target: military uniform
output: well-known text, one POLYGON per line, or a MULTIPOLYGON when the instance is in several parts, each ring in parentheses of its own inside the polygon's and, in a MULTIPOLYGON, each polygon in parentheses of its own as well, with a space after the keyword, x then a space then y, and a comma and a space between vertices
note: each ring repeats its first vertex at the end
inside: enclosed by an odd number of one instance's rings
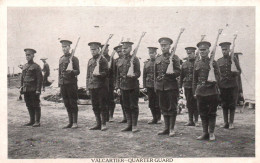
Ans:
MULTIPOLYGON (((143 87, 148 89, 147 90, 147 91, 149 103, 149 107, 151 111, 153 117, 152 121, 148 122, 148 124, 156 124, 161 118, 161 112, 159 106, 159 98, 155 91, 154 86, 154 73, 155 57, 154 59, 150 59, 144 63, 143 74, 143 87)), ((156 49, 158 49, 153 47, 148 47, 149 51, 154 52, 156 53, 156 49)))
MULTIPOLYGON (((95 56, 90 59, 88 63, 87 76, 87 80, 86 87, 87 85, 87 90, 89 90, 91 95, 91 100, 94 114, 95 114, 97 125, 89 129, 92 130, 106 130, 106 123, 107 119, 106 114, 106 110, 107 108, 106 103, 108 91, 107 87, 108 85, 107 77, 108 73, 108 62, 102 55, 99 61, 99 74, 101 74, 97 76, 93 74, 94 70, 97 65, 97 60, 100 54, 97 56, 95 56)), ((88 45, 92 48, 98 49, 101 45, 100 43, 96 42, 90 42, 88 45)))
MULTIPOLYGON (((115 68, 114 77, 115 81, 114 79, 114 84, 117 90, 118 88, 120 87, 115 84, 117 84, 116 82, 117 74, 118 64, 119 64, 121 59, 123 59, 123 57, 119 56, 119 57, 115 59, 115 68)), ((126 117, 125 111, 123 103, 122 95, 121 93, 119 94, 120 98, 119 96, 120 104, 122 109, 123 115, 123 120, 119 122, 124 123, 126 123, 127 122, 126 117)), ((121 52, 122 45, 118 45, 120 46, 117 46, 113 49, 117 51, 117 54, 120 50, 121 52)))
MULTIPOLYGON (((189 122, 186 124, 184 125, 191 126, 195 126, 196 123, 197 125, 198 119, 198 115, 197 102, 193 95, 192 88, 193 73, 194 69, 195 58, 188 58, 182 65, 181 69, 180 82, 180 88, 184 87, 184 91, 187 103, 188 112, 189 118, 189 122), (195 118, 195 122, 194 124, 193 117, 195 118)), ((187 51, 187 53, 195 52, 196 48, 194 47, 188 47, 184 49, 188 50, 187 51)))
MULTIPOLYGON (((130 62, 131 58, 130 54, 126 54, 123 59, 119 61, 118 65, 118 69, 117 82, 122 94, 123 102, 124 107, 126 115, 128 126, 124 129, 121 131, 130 131, 132 130, 134 132, 138 131, 137 128, 137 124, 139 112, 138 102, 139 90, 139 83, 138 78, 139 78, 141 74, 140 69, 140 64, 139 60, 136 56, 133 61, 134 69, 134 77, 128 77, 127 74, 130 67, 130 62)), ((132 46, 133 43, 129 42, 122 42, 124 49, 124 46, 132 46)))
MULTIPOLYGON (((202 56, 201 59, 196 62, 194 67, 193 84, 193 92, 197 99, 197 104, 202 123, 203 131, 203 135, 198 138, 199 139, 205 139, 209 137, 210 135, 210 140, 215 140, 214 132, 216 120, 216 115, 219 98, 219 92, 217 84, 220 78, 219 69, 216 61, 213 62, 213 65, 215 77, 217 82, 208 82, 208 77, 210 69, 210 59, 208 56, 204 58, 202 56)), ((200 50, 203 49, 208 49, 212 45, 208 42, 204 41, 198 43, 197 46, 200 50)))
MULTIPOLYGON (((173 68, 175 72, 176 73, 170 74, 166 74, 166 71, 170 62, 170 57, 171 53, 168 52, 164 53, 160 56, 156 58, 155 65, 155 88, 158 94, 159 98, 159 106, 163 115, 165 124, 165 129, 161 132, 157 134, 162 135, 169 134, 169 136, 174 136, 175 134, 174 129, 177 113, 177 102, 179 93, 178 88, 178 83, 176 78, 181 75, 180 74, 180 60, 178 56, 174 55, 172 59, 173 63, 173 68)), ((162 45, 171 45, 173 41, 169 38, 160 38, 158 42, 162 45)))
MULTIPOLYGON (((224 55, 223 57, 219 58, 217 62, 219 66, 220 70, 221 79, 219 83, 221 102, 223 110, 224 124, 223 128, 229 128, 229 121, 232 129, 233 128, 234 128, 233 124, 236 106, 237 102, 239 87, 238 82, 238 78, 241 72, 241 69, 239 65, 238 61, 236 57, 234 57, 234 63, 237 68, 238 72, 232 72, 231 69, 231 56, 229 55, 224 55), (228 112, 230 112, 230 117, 228 122, 228 120, 228 112)), ((227 42, 224 42, 219 44, 220 45, 222 49, 230 49, 230 47, 231 43, 227 42)))
MULTIPOLYGON (((50 84, 50 82, 48 80, 49 74, 50 76, 50 70, 49 65, 46 61, 43 66, 42 73, 43 71, 43 91, 45 88, 45 86, 49 86, 50 84)), ((40 60, 45 60, 48 58, 43 58, 40 60)))
MULTIPOLYGON (((63 100, 65 107, 66 107, 69 119, 69 124, 65 127, 63 128, 69 128, 74 127, 72 128, 77 128, 78 110, 77 99, 78 101, 78 94, 77 77, 80 73, 79 62, 78 58, 74 56, 72 58, 72 64, 73 70, 66 70, 69 64, 71 55, 70 53, 62 56, 59 60, 59 78, 58 82, 63 100)), ((72 42, 65 40, 60 40, 61 44, 68 46, 72 43, 72 42)))
MULTIPOLYGON (((24 98, 30 117, 30 122, 26 124, 25 125, 25 126, 29 126, 33 125, 33 127, 37 127, 40 126, 41 111, 40 102, 40 95, 42 84, 42 75, 40 66, 32 60, 23 66, 23 67, 21 79, 21 93, 24 94, 24 98)), ((26 49, 24 50, 26 54, 34 54, 37 52, 33 49, 26 49)))
MULTIPOLYGON (((115 90, 114 83, 114 78, 115 66, 115 62, 113 58, 107 54, 103 54, 104 58, 106 58, 107 62, 110 62, 111 60, 111 67, 109 68, 107 80, 108 80, 107 85, 108 83, 108 95, 106 96, 107 98, 107 110, 106 108, 107 121, 111 121, 113 120, 113 116, 115 108, 114 93, 114 88, 115 90)), ((107 49, 108 47, 110 45, 107 45, 107 49)), ((101 49, 103 46, 102 44, 101 49)))

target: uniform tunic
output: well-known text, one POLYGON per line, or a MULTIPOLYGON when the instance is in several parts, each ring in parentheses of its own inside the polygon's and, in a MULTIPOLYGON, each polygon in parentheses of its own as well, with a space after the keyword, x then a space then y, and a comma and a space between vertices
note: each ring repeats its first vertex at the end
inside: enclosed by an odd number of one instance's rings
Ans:
POLYGON ((189 114, 190 121, 193 121, 193 114, 195 117, 195 121, 199 120, 198 119, 198 115, 197 102, 193 95, 192 86, 193 75, 195 59, 193 60, 189 60, 183 63, 182 65, 180 79, 180 88, 184 87, 184 91, 187 102, 187 106, 189 114))
POLYGON ((70 61, 70 58, 71 54, 67 55, 64 55, 60 58, 59 63, 59 85, 61 89, 61 94, 63 98, 64 104, 68 112, 69 113, 78 112, 77 99, 78 101, 78 92, 77 94, 78 89, 77 82, 77 75, 81 74, 80 73, 79 66, 79 61, 77 57, 73 56, 72 59, 72 64, 73 70, 71 71, 66 71, 67 68, 70 61))
POLYGON ((107 60, 103 57, 101 57, 99 61, 99 71, 100 75, 97 76, 93 75, 93 72, 95 68, 97 65, 97 58, 91 58, 88 63, 87 76, 87 84, 86 82, 87 90, 89 90, 90 91, 92 104, 93 110, 95 114, 99 114, 104 113, 104 112, 106 109, 106 98, 108 90, 107 88, 108 82, 106 79, 107 79, 108 71, 108 64, 107 60))
POLYGON ((36 112, 40 112, 41 111, 40 104, 40 95, 35 93, 37 92, 35 91, 41 92, 42 82, 43 79, 41 70, 40 66, 32 61, 24 65, 23 68, 21 79, 21 82, 22 92, 24 95, 24 99, 30 115, 32 121, 34 121, 35 115, 36 112))
POLYGON ((210 69, 210 60, 207 56, 207 58, 202 58, 195 63, 193 79, 193 91, 197 98, 197 102, 199 110, 200 115, 201 117, 205 117, 216 116, 217 107, 218 103, 218 98, 219 92, 217 84, 220 78, 219 69, 217 62, 215 60, 213 63, 214 72, 216 79, 217 82, 209 82, 207 81, 210 69))
POLYGON ((234 72, 231 72, 231 58, 230 56, 219 58, 217 62, 219 66, 220 70, 221 79, 219 83, 220 90, 221 96, 220 94, 222 107, 224 109, 235 109, 236 107, 238 95, 239 87, 239 83, 238 79, 241 72, 241 69, 239 65, 238 61, 236 57, 234 57, 234 63, 238 70, 238 73, 234 72))
POLYGON ((179 92, 178 91, 178 83, 176 79, 180 74, 180 60, 178 56, 174 55, 172 60, 173 62, 173 68, 175 72, 174 74, 166 74, 167 68, 170 62, 170 53, 166 53, 156 58, 155 65, 155 88, 158 94, 159 98, 159 105, 163 115, 168 115, 172 116, 173 115, 177 115, 177 100, 179 92))
POLYGON ((119 61, 117 65, 118 65, 117 80, 117 84, 121 90, 122 95, 123 99, 123 103, 126 113, 132 113, 136 115, 138 115, 139 111, 138 105, 139 87, 139 83, 138 78, 139 78, 141 74, 140 69, 140 63, 138 58, 136 56, 133 61, 134 69, 134 77, 128 77, 127 75, 130 65, 130 61, 132 56, 128 55, 127 56, 123 56, 125 57, 119 61))
POLYGON ((149 108, 150 108, 152 113, 159 116, 161 113, 160 114, 159 103, 159 98, 155 91, 154 86, 154 71, 155 59, 150 59, 144 63, 143 74, 143 87, 148 89, 147 90, 149 103, 149 108))

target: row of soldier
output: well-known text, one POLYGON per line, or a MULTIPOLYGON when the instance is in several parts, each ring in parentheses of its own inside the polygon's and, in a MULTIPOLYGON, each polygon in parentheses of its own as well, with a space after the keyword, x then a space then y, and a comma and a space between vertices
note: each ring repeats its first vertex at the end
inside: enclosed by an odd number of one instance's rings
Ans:
MULTIPOLYGON (((157 135, 165 135, 174 136, 175 132, 174 128, 176 120, 179 89, 184 88, 187 104, 189 119, 187 126, 198 126, 198 115, 200 115, 202 123, 203 134, 196 139, 200 140, 204 139, 215 140, 214 129, 215 129, 217 108, 220 98, 222 103, 224 122, 223 128, 234 128, 233 124, 238 90, 237 76, 242 72, 236 58, 233 59, 239 72, 231 72, 231 64, 230 47, 231 43, 227 42, 220 43, 223 55, 217 62, 213 60, 213 66, 216 82, 209 82, 208 79, 210 68, 210 59, 209 55, 210 51, 211 43, 206 41, 202 41, 197 44, 197 51, 200 55, 200 59, 195 55, 196 47, 185 47, 189 59, 180 66, 180 58, 169 51, 173 42, 171 38, 163 37, 158 40, 161 48, 162 54, 157 56, 157 47, 148 47, 150 59, 145 62, 143 70, 143 85, 147 90, 149 101, 149 106, 153 118, 148 124, 155 124, 160 122, 162 113, 164 120, 164 129, 157 135), (175 73, 167 74, 167 69, 171 62, 175 73), (177 77, 181 77, 178 85, 177 77), (230 118, 227 117, 230 113, 230 118), (195 121, 192 120, 195 116, 195 121)), ((113 115, 115 107, 114 96, 114 90, 120 95, 120 102, 122 107, 123 117, 122 123, 127 123, 127 127, 121 130, 126 131, 139 132, 138 123, 139 109, 138 103, 139 91, 140 63, 138 57, 131 55, 133 42, 125 41, 118 46, 114 47, 115 52, 120 56, 116 59, 109 55, 109 44, 102 45, 98 42, 92 42, 88 43, 92 57, 88 62, 86 82, 87 93, 90 94, 93 110, 96 120, 96 125, 89 130, 100 130, 104 131, 108 129, 106 123, 113 120, 113 115), (129 76, 127 72, 133 63, 133 75, 129 76), (99 73, 94 72, 98 65, 99 73)), ((70 51, 72 42, 68 40, 61 40, 62 49, 64 54, 59 61, 59 85, 62 97, 68 114, 69 122, 64 128, 77 128, 78 110, 77 102, 78 96, 77 76, 80 74, 79 62, 78 58, 71 54, 70 51), (72 70, 66 70, 70 62, 72 65, 72 70)), ((21 93, 24 94, 24 98, 30 115, 30 122, 24 125, 28 126, 39 127, 41 114, 40 99, 42 80, 42 75, 40 66, 33 61, 36 50, 32 49, 24 49, 28 63, 23 66, 21 82, 21 93)))

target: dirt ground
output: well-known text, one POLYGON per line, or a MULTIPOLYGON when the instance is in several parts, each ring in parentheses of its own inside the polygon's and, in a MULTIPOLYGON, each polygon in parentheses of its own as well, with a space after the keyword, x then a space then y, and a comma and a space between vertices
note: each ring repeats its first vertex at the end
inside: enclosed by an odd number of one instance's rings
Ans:
MULTIPOLYGON (((122 118, 122 113, 120 105, 117 105, 114 113, 115 122, 108 123, 109 130, 105 131, 90 131, 89 128, 95 124, 94 114, 90 105, 79 105, 79 129, 60 129, 68 122, 67 113, 62 103, 57 103, 41 100, 42 112, 41 127, 37 128, 27 127, 21 126, 29 121, 29 116, 24 101, 17 101, 18 95, 18 89, 12 88, 8 90, 8 158, 13 159, 53 158, 91 158, 96 157, 100 158, 107 157, 113 158, 142 157, 171 157, 175 158, 190 157, 255 157, 255 117, 254 110, 245 109, 244 113, 236 113, 235 120, 236 129, 232 130, 226 130, 219 127, 223 123, 222 110, 218 110, 217 123, 215 132, 217 141, 213 142, 196 140, 196 137, 200 135, 202 131, 202 127, 187 127, 183 125, 187 122, 188 116, 185 111, 177 117, 176 129, 177 133, 176 137, 158 136, 156 133, 163 129, 163 124, 149 125, 147 123, 151 118, 151 114, 147 104, 139 104, 140 110, 139 120, 138 124, 142 131, 134 134, 130 132, 121 132, 119 131, 127 125, 118 123, 122 118)), ((46 95, 46 91, 42 96, 46 95)))

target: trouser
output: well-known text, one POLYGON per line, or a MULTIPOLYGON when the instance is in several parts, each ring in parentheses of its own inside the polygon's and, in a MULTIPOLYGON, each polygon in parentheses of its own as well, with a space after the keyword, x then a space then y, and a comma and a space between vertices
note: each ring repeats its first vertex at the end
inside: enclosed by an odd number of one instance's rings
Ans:
POLYGON ((192 88, 185 88, 184 91, 187 103, 187 104, 189 119, 190 122, 193 122, 193 117, 195 118, 195 122, 199 121, 198 120, 198 116, 197 101, 194 97, 193 95, 192 88))
POLYGON ((218 95, 202 96, 198 96, 197 94, 197 105, 199 109, 199 113, 201 118, 203 130, 204 133, 208 133, 208 128, 210 133, 214 133, 215 126, 216 122, 216 115, 218 103, 219 98, 218 95))
POLYGON ((125 90, 121 90, 123 101, 123 105, 125 110, 128 126, 137 126, 137 124, 139 113, 138 101, 139 99, 139 88, 135 88, 137 89, 125 90))
POLYGON ((30 122, 34 123, 35 121, 39 123, 40 122, 41 114, 40 99, 40 95, 36 95, 36 91, 32 92, 25 92, 24 94, 24 98, 29 114, 30 118, 30 122))
POLYGON ((101 117, 101 123, 104 125, 106 125, 107 118, 106 115, 107 106, 106 105, 106 101, 107 89, 106 87, 102 87, 100 88, 90 89, 91 100, 94 114, 95 114, 96 119, 100 119, 101 117))
MULTIPOLYGON (((123 115, 123 119, 126 120, 126 116, 124 107, 123 102, 122 93, 119 98, 120 98, 120 104, 122 109, 123 115)), ((122 91, 121 90, 121 92, 122 92, 122 91)))
POLYGON ((113 116, 115 108, 114 93, 114 88, 113 84, 112 86, 110 85, 107 92, 106 101, 107 108, 106 110, 106 114, 105 112, 107 119, 108 122, 109 120, 109 118, 113 118, 113 116))
POLYGON ((149 107, 150 109, 154 120, 156 120, 156 121, 161 119, 161 112, 159 106, 159 98, 155 91, 154 92, 154 88, 147 88, 147 91, 149 103, 149 107))
POLYGON ((69 118, 70 123, 77 123, 78 115, 78 107, 77 103, 78 97, 78 92, 77 94, 78 89, 77 84, 64 84, 66 85, 61 85, 60 88, 61 93, 65 107, 66 107, 69 118))
POLYGON ((178 90, 166 90, 162 91, 158 90, 157 92, 159 97, 159 106, 163 115, 170 116, 176 116, 177 114, 177 102, 178 94, 179 96, 178 90))
POLYGON ((234 119, 236 106, 238 97, 238 87, 233 87, 235 88, 224 88, 220 89, 221 104, 223 109, 224 124, 225 123, 229 123, 228 118, 228 112, 230 112, 230 123, 233 123, 234 119))

